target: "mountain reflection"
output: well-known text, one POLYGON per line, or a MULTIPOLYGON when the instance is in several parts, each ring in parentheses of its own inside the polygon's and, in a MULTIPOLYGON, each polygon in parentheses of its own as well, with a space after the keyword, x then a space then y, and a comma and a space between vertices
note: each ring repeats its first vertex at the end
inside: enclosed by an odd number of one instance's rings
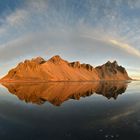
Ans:
POLYGON ((92 95, 96 93, 97 94, 103 95, 103 96, 108 98, 108 99, 112 98, 116 99, 120 93, 121 94, 124 93, 127 87, 127 82, 52 82, 50 83, 3 83, 2 85, 6 87, 9 91, 11 93, 15 95, 21 100, 23 100, 28 103, 29 102, 37 104, 42 104, 47 101, 56 106, 62 105, 61 104, 65 101, 71 99, 79 100, 81 96, 82 97, 86 97, 92 95))

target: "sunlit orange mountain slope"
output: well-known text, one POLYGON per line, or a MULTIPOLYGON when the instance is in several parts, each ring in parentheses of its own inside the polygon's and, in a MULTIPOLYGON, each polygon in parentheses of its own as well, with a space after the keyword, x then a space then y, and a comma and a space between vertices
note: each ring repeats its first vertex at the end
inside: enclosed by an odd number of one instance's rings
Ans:
POLYGON ((79 61, 73 62, 69 62, 65 60, 63 60, 60 56, 56 55, 57 56, 54 56, 48 60, 47 61, 40 57, 34 58, 31 60, 25 60, 25 61, 18 64, 17 67, 9 71, 7 75, 0 80, 3 81, 34 81, 32 82, 39 81, 88 81, 111 80, 129 80, 131 79, 128 75, 124 67, 118 65, 116 61, 112 62, 114 63, 108 62, 101 66, 99 66, 95 68, 92 66, 88 64, 80 64, 80 62, 79 61))

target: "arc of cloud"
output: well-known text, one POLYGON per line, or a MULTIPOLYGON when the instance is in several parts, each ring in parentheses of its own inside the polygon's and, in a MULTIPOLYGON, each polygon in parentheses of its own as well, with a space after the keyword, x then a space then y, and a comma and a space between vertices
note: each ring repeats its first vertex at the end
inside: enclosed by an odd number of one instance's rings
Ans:
POLYGON ((91 39, 100 41, 113 44, 114 45, 117 47, 121 48, 122 49, 126 52, 132 55, 134 55, 138 57, 140 57, 140 51, 132 46, 128 44, 117 41, 118 40, 110 39, 109 40, 107 39, 108 40, 104 39, 100 38, 102 39, 98 38, 88 35, 82 35, 84 36, 80 36, 82 37, 91 39))
POLYGON ((130 54, 140 57, 140 51, 132 46, 128 44, 120 42, 116 40, 110 39, 112 40, 109 40, 110 43, 124 50, 130 54))

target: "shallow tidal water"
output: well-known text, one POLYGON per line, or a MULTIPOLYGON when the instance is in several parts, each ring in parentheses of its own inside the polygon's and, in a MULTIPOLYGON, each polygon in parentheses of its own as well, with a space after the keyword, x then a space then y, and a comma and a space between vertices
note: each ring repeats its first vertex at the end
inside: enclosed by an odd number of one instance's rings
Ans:
POLYGON ((135 140, 140 139, 140 81, 134 81, 130 82, 127 81, 123 82, 81 82, 65 83, 61 82, 51 83, 4 83, 0 85, 0 138, 3 140, 70 140, 112 140, 110 139, 119 140, 130 140, 134 139, 135 140))

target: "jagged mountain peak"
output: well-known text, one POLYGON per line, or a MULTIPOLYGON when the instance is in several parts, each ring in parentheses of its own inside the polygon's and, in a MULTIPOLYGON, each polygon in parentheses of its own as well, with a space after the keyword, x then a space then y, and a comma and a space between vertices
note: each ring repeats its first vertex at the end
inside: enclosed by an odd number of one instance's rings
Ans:
POLYGON ((56 55, 52 57, 47 61, 51 62, 56 63, 62 62, 66 62, 66 61, 62 59, 59 55, 56 55))
POLYGON ((110 66, 111 65, 118 66, 118 62, 116 60, 112 61, 114 62, 108 61, 104 64, 102 65, 110 66))
POLYGON ((43 57, 37 56, 39 57, 34 58, 30 61, 35 62, 37 62, 35 63, 41 64, 46 62, 45 59, 41 58, 43 57))

